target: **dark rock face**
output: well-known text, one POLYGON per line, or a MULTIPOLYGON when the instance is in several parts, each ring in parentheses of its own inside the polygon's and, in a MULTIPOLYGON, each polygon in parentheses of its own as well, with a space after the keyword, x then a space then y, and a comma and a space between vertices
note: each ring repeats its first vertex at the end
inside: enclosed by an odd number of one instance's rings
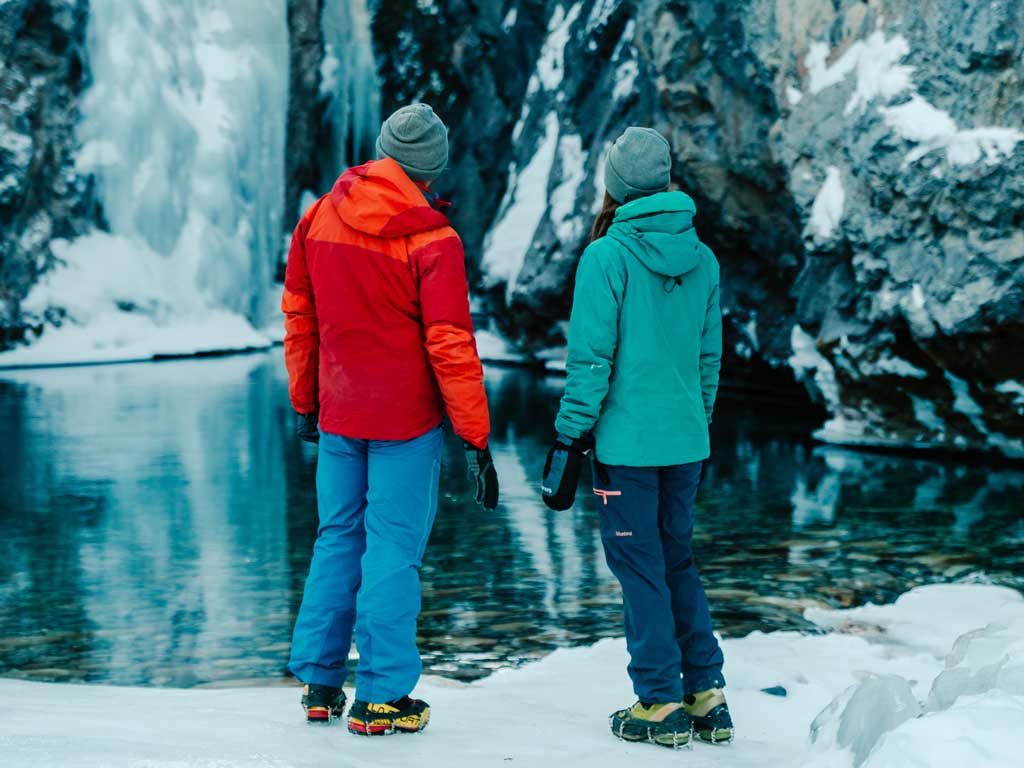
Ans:
POLYGON ((547 4, 533 0, 521 3, 510 25, 503 0, 476 2, 452 0, 443 6, 407 0, 379 0, 371 5, 374 11, 372 29, 382 93, 382 114, 386 116, 399 107, 419 100, 431 104, 449 126, 452 159, 448 170, 434 186, 439 195, 453 202, 452 218, 465 243, 471 267, 480 263, 480 248, 504 192, 509 163, 515 152, 511 138, 546 25, 547 4))
POLYGON ((607 2, 450 5, 426 13, 406 2, 374 27, 380 54, 395 39, 402 54, 383 64, 385 95, 397 103, 436 95, 453 125, 452 197, 472 202, 454 213, 504 330, 527 348, 558 344, 571 299, 572 277, 600 191, 600 165, 606 144, 630 123, 653 124, 672 139, 677 182, 698 201, 698 229, 722 261, 728 373, 761 377, 771 370, 796 375, 833 417, 819 435, 840 442, 988 449, 1024 456, 1024 371, 1022 309, 1024 298, 1024 173, 1023 9, 1019 3, 981 4, 949 0, 924 5, 906 0, 752 0, 731 4, 715 0, 607 2), (529 245, 505 247, 515 236, 529 245))
MULTIPOLYGON (((303 189, 319 189, 321 181, 321 163, 319 149, 325 136, 324 105, 320 98, 321 66, 324 55, 324 44, 321 23, 323 0, 288 0, 287 13, 289 36, 289 88, 286 133, 284 221, 286 229, 294 223, 303 189)), ((278 279, 283 279, 283 260, 278 269, 278 279)))
MULTIPOLYGON (((602 160, 609 144, 630 124, 652 124, 672 140, 675 179, 698 203, 697 227, 722 264, 728 379, 798 381, 832 416, 819 436, 841 442, 993 450, 1024 457, 1024 20, 1024 3, 957 0, 586 0, 369 0, 381 104, 363 59, 348 59, 355 21, 366 17, 363 3, 287 0, 291 47, 284 221, 293 221, 303 190, 323 192, 342 160, 367 159, 378 115, 415 100, 431 103, 451 126, 452 164, 435 189, 455 204, 452 217, 466 244, 471 277, 502 330, 525 349, 537 352, 563 344, 575 269, 602 196, 602 160)), ((79 234, 101 218, 74 163, 76 98, 84 84, 83 46, 88 0, 8 0, 0 4, 0 258, 0 347, 18 339, 29 319, 19 317, 19 302, 53 260, 50 240, 79 234)))
POLYGON ((75 127, 78 117, 76 97, 84 85, 86 74, 83 51, 88 9, 87 0, 10 0, 0 4, 0 129, 0 350, 23 336, 26 320, 19 315, 19 304, 40 275, 50 268, 54 259, 50 246, 51 239, 74 236, 86 230, 97 215, 91 208, 88 180, 75 172, 75 127))

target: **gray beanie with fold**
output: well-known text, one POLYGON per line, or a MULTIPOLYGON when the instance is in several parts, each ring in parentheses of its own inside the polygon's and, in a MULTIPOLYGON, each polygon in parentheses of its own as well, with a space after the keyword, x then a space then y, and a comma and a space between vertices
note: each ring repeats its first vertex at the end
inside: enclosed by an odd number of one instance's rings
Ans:
POLYGON ((604 178, 606 188, 611 197, 621 204, 645 196, 667 190, 670 182, 671 160, 669 143, 660 133, 650 128, 633 126, 626 129, 609 150, 605 163, 604 178))
POLYGON ((376 145, 378 158, 389 157, 395 160, 414 181, 431 182, 443 172, 448 163, 449 149, 447 128, 429 105, 418 103, 397 109, 383 124, 376 145))

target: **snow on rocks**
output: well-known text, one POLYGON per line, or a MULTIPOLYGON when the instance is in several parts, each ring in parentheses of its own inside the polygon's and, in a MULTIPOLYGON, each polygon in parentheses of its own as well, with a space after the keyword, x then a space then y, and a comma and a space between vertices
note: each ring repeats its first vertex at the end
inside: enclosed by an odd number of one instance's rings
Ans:
POLYGON ((622 639, 602 641, 591 647, 558 650, 539 662, 499 672, 470 686, 425 678, 417 690, 434 708, 430 727, 423 735, 382 740, 357 739, 338 726, 312 729, 303 723, 296 687, 173 690, 0 681, 0 743, 6 768, 35 768, 40 765, 127 767, 317 766, 342 762, 348 766, 487 765, 505 762, 534 766, 676 766, 681 759, 694 768, 917 766, 932 768, 1008 768, 1016 763, 1016 735, 1024 725, 1021 633, 1024 598, 1012 590, 982 585, 943 585, 914 589, 892 605, 813 614, 834 631, 812 635, 790 632, 760 633, 724 641, 729 700, 738 726, 738 741, 727 749, 699 744, 684 756, 648 745, 616 742, 608 731, 607 715, 634 700, 625 671, 626 649, 622 639), (944 666, 940 656, 950 649, 952 631, 966 631, 944 666), (929 695, 929 686, 942 689, 942 701, 929 695))
POLYGON ((903 138, 917 145, 905 156, 904 165, 910 165, 933 151, 944 150, 949 165, 971 165, 983 159, 990 165, 995 164, 1013 152, 1017 143, 1024 140, 1024 132, 1013 128, 985 127, 961 130, 948 112, 937 108, 915 92, 909 100, 896 106, 879 108, 887 125, 903 138))
POLYGON ((876 30, 864 40, 855 41, 831 66, 827 62, 830 51, 827 44, 818 42, 811 45, 804 61, 808 71, 809 89, 813 95, 829 87, 841 83, 851 75, 855 76, 854 90, 845 107, 845 113, 850 114, 863 109, 876 98, 888 99, 910 88, 913 68, 899 63, 911 50, 904 36, 898 34, 887 39, 882 30, 876 30))
POLYGON ((545 117, 545 132, 536 151, 521 173, 513 172, 496 222, 486 238, 481 266, 490 285, 505 283, 507 294, 513 292, 535 232, 548 209, 547 189, 558 146, 559 124, 557 112, 552 111, 545 117))
POLYGON ((788 360, 789 365, 798 379, 813 382, 813 388, 819 395, 825 405, 830 406, 837 404, 839 395, 833 365, 819 352, 814 338, 798 325, 794 325, 791 334, 792 354, 788 360))
POLYGON ((841 172, 836 166, 830 165, 827 169, 825 179, 812 205, 810 219, 808 225, 810 231, 818 240, 826 240, 831 237, 841 222, 845 203, 845 191, 843 186, 841 172))
MULTIPOLYGON (((809 90, 813 95, 843 82, 850 76, 854 77, 853 92, 844 109, 846 115, 862 112, 875 100, 888 101, 912 89, 914 67, 899 63, 912 52, 907 41, 900 33, 888 38, 881 29, 877 29, 864 40, 856 40, 833 64, 828 64, 829 48, 824 42, 812 43, 804 60, 808 72, 809 90)), ((991 166, 1013 153, 1016 143, 1024 141, 1024 132, 1014 128, 985 126, 961 130, 947 111, 937 108, 914 90, 908 100, 895 106, 880 106, 879 111, 888 126, 900 137, 916 145, 905 157, 904 165, 912 164, 933 151, 944 150, 949 165, 971 165, 983 159, 991 166)), ((789 97, 791 106, 800 102, 789 97)))

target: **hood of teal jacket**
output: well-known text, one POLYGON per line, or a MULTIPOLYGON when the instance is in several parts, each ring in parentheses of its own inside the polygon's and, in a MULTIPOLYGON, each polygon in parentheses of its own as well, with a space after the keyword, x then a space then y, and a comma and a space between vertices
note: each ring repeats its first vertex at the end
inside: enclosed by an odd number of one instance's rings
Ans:
POLYGON ((692 223, 697 209, 691 197, 682 191, 669 191, 646 196, 619 206, 607 235, 619 243, 653 273, 667 277, 679 277, 693 270, 700 261, 700 241, 692 223))

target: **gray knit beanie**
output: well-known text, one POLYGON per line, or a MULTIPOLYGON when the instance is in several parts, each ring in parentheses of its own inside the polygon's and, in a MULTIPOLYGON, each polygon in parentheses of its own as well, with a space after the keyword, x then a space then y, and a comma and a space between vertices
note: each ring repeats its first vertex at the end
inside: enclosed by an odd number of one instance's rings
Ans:
POLYGON ((670 180, 671 162, 669 142, 659 133, 651 128, 633 126, 626 129, 610 149, 606 159, 604 175, 605 185, 609 194, 619 203, 625 203, 637 198, 668 190, 670 180))
POLYGON ((448 163, 449 149, 447 128, 429 105, 418 103, 397 109, 383 124, 376 144, 377 158, 389 157, 395 160, 414 181, 431 182, 441 174, 448 163))

